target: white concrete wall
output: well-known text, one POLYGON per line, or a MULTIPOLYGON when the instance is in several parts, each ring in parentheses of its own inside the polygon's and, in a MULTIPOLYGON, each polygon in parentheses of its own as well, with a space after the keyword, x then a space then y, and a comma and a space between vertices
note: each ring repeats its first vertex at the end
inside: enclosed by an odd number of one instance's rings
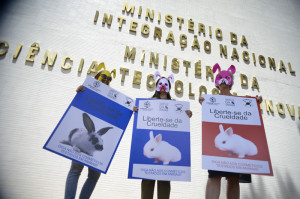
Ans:
MULTIPOLYGON (((63 198, 65 181, 71 161, 41 149, 74 96, 76 87, 81 84, 92 61, 102 61, 111 70, 116 68, 117 76, 110 85, 132 97, 150 97, 154 91, 146 87, 146 77, 158 70, 164 75, 172 73, 170 65, 171 59, 175 57, 179 59, 181 65, 179 71, 174 73, 176 79, 184 82, 184 95, 176 95, 172 88, 171 95, 178 100, 190 101, 193 114, 191 123, 192 165, 192 182, 172 182, 171 198, 204 198, 207 176, 207 171, 201 169, 201 107, 198 102, 198 89, 200 85, 206 86, 209 94, 214 86, 213 81, 205 79, 205 65, 213 66, 217 61, 224 68, 234 64, 237 68, 233 90, 240 95, 262 95, 264 99, 273 100, 275 113, 268 113, 263 105, 263 116, 274 173, 274 177, 253 175, 253 184, 241 184, 241 198, 300 198, 300 170, 299 143, 300 129, 298 109, 300 94, 299 80, 300 70, 299 50, 300 46, 299 32, 300 28, 300 2, 295 0, 239 1, 241 0, 223 1, 218 0, 210 1, 200 0, 178 1, 171 0, 159 1, 127 1, 129 5, 136 5, 134 16, 121 13, 124 1, 111 0, 61 1, 30 0, 26 1, 7 1, 1 4, 0 21, 0 39, 9 43, 9 49, 5 56, 0 56, 0 122, 1 128, 0 141, 0 185, 2 198, 63 198), (243 50, 267 57, 274 57, 277 65, 280 59, 287 65, 289 61, 296 73, 292 76, 287 67, 287 73, 270 70, 268 65, 264 68, 252 61, 248 64, 243 61, 241 54, 243 50), (207 26, 212 26, 214 36, 197 36, 201 47, 200 52, 191 49, 193 34, 188 32, 187 24, 190 17, 196 24, 201 23, 207 26), (53 68, 41 64, 46 50, 59 53, 53 68), (39 42, 40 50, 33 63, 24 61, 33 42, 39 42), (248 48, 230 44, 230 32, 237 33, 239 40, 244 34, 248 43, 248 48), (279 115, 276 108, 278 102, 295 106, 295 117, 291 117, 286 107, 284 116, 279 115), (136 47, 137 54, 134 62, 124 60, 125 46, 136 47), (66 71, 61 68, 61 63, 64 56, 70 56, 74 58, 72 70, 66 71), (132 82, 134 70, 143 72, 141 87, 133 86, 132 82), (159 67, 149 65, 150 52, 160 53, 159 67), (114 15, 111 27, 103 26, 101 22, 104 13, 114 15), (194 77, 194 63, 200 59, 202 63, 202 77, 194 77), (218 44, 227 45, 229 55, 227 59, 220 57, 218 44), (146 23, 151 27, 149 37, 142 37, 140 30, 142 23, 146 23), (239 74, 246 74, 250 80, 248 88, 241 88, 239 74), (186 34, 188 38, 188 47, 181 49, 179 43, 179 34, 186 34), (152 38, 155 25, 163 30, 161 42, 152 38), (146 8, 155 10, 155 19, 152 23, 144 17, 146 8), (138 30, 136 35, 129 32, 130 20, 138 21, 138 30), (165 40, 170 30, 175 34, 175 45, 167 44, 165 40), (167 13, 173 15, 173 26, 167 27, 164 22, 164 17, 167 13), (120 67, 130 69, 125 81, 121 83, 120 67), (206 54, 202 45, 205 40, 211 41, 212 51, 206 54), (230 59, 231 51, 234 46, 240 55, 239 61, 230 59), (14 51, 19 43, 24 45, 18 58, 13 60, 14 51), (251 77, 256 77, 261 90, 251 89, 251 77), (217 40, 214 33, 215 28, 220 28, 223 32, 223 40, 217 40), (182 64, 183 60, 191 61, 191 67, 187 75, 182 64), (188 94, 188 82, 192 82, 195 98, 190 98, 188 94), (127 19, 121 30, 118 29, 118 15, 127 19), (82 73, 77 72, 81 57, 85 59, 82 73), (184 17, 184 24, 180 31, 176 17, 184 17), (142 49, 147 52, 144 65, 140 63, 142 49), (164 55, 168 56, 168 63, 166 71, 162 68, 164 55), (96 9, 100 12, 98 23, 93 22, 96 9), (143 7, 142 18, 137 15, 139 5, 143 7), (159 10, 162 15, 162 21, 158 25, 157 18, 159 10)), ((140 180, 128 180, 127 175, 132 126, 131 120, 107 175, 102 175, 91 198, 140 198, 140 180)), ((80 190, 87 173, 85 168, 79 183, 80 190)), ((225 180, 222 184, 221 198, 225 198, 225 180)), ((4 49, 2 44, 0 52, 4 49)))

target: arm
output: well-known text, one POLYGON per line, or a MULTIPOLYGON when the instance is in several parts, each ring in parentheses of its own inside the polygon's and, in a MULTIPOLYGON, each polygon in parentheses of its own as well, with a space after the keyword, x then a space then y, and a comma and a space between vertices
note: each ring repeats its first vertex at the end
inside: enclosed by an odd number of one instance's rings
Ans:
POLYGON ((81 85, 78 87, 77 86, 76 92, 83 91, 86 89, 81 85))
POLYGON ((133 106, 133 112, 134 112, 138 111, 138 107, 137 106, 133 106))
POLYGON ((259 103, 261 103, 263 99, 262 100, 262 96, 260 96, 256 95, 256 98, 259 103))
POLYGON ((192 111, 191 110, 187 110, 185 111, 188 117, 191 118, 192 116, 192 111))
POLYGON ((204 98, 200 96, 199 98, 199 102, 202 106, 202 103, 205 99, 204 98))

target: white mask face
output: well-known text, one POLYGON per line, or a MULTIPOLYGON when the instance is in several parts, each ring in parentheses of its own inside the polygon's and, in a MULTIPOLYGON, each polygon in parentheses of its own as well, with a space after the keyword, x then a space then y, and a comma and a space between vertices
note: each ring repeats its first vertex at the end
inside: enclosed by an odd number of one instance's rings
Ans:
POLYGON ((165 91, 168 92, 170 91, 170 86, 168 80, 166 78, 162 78, 158 80, 158 85, 157 83, 156 91, 158 91, 158 92, 162 90, 160 89, 164 88, 165 91))

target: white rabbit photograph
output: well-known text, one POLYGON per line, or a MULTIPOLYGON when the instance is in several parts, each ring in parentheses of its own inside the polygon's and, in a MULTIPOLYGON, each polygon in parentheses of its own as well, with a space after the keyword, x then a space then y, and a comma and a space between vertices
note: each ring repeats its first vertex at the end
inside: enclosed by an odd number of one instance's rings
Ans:
POLYGON ((73 160, 81 162, 84 164, 94 167, 99 170, 105 170, 111 159, 112 154, 113 154, 121 136, 123 131, 121 129, 106 122, 73 106, 71 106, 49 139, 45 146, 49 150, 53 152, 73 160))
MULTIPOLYGON (((191 181, 191 174, 190 170, 191 166, 190 133, 188 128, 189 124, 188 119, 184 124, 185 128, 178 129, 166 128, 168 130, 156 129, 152 126, 148 127, 140 128, 138 124, 141 112, 136 112, 134 116, 134 120, 132 138, 130 156, 128 175, 128 178, 139 179, 167 180, 182 181, 191 181)), ((179 119, 181 114, 176 113, 176 102, 172 103, 173 110, 169 109, 169 112, 156 110, 155 108, 145 110, 145 112, 155 118, 161 118, 161 121, 166 121, 167 115, 170 114, 175 114, 179 119)), ((144 98, 136 98, 136 104, 140 104, 140 99, 143 103, 144 98)), ((149 101, 154 100, 158 105, 160 101, 155 99, 148 99, 149 101)), ((182 117, 187 116, 182 114, 182 117)))
MULTIPOLYGON (((271 164, 271 160, 269 155, 269 151, 266 138, 263 127, 254 125, 227 124, 223 123, 219 123, 203 122, 202 126, 203 130, 202 137, 203 140, 202 151, 203 158, 207 161, 204 162, 205 167, 216 167, 215 170, 223 170, 224 168, 230 170, 232 165, 249 165, 254 164, 251 166, 244 169, 247 169, 253 173, 260 172, 265 174, 263 175, 273 175, 271 164), (261 170, 257 170, 257 166, 251 167, 257 164, 261 170), (222 160, 226 164, 222 165, 222 160), (228 162, 232 162, 229 166, 228 162), (260 164, 264 165, 263 168, 260 164)), ((245 170, 244 173, 248 173, 245 170)))
POLYGON ((150 131, 149 136, 150 140, 146 143, 143 150, 144 152, 144 156, 155 160, 154 163, 164 162, 162 164, 167 165, 171 162, 177 162, 181 160, 181 153, 178 148, 174 146, 163 140, 162 135, 163 134, 159 134, 154 137, 153 132, 154 131, 150 131))
POLYGON ((252 156, 257 155, 258 151, 256 145, 252 142, 234 133, 232 127, 228 127, 225 131, 222 124, 219 125, 220 133, 216 136, 215 141, 215 146, 222 151, 227 151, 229 156, 236 155, 238 155, 238 158, 243 158, 246 156, 252 156))

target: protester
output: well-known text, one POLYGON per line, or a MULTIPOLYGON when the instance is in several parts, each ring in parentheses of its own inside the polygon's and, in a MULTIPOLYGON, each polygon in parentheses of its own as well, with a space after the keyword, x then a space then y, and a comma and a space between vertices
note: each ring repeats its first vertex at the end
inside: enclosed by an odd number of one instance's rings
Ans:
MULTIPOLYGON (((173 84, 174 80, 174 79, 173 75, 171 75, 167 78, 163 77, 158 73, 160 72, 156 72, 154 77, 156 81, 156 90, 152 98, 159 99, 172 100, 170 93, 171 85, 170 80, 173 84)), ((144 199, 153 199, 155 183, 155 180, 142 180, 141 185, 141 198, 144 199)), ((170 181, 165 181, 157 180, 157 198, 160 199, 168 199, 170 198, 170 194, 171 188, 170 181)), ((192 111, 188 110, 185 111, 189 118, 193 117, 192 116, 192 111)), ((134 111, 135 110, 139 109, 136 107, 134 107, 134 111)))
MULTIPOLYGON (((71 167, 68 174, 66 182, 65 191, 65 199, 74 199, 76 195, 77 186, 79 178, 80 175, 83 169, 84 165, 81 164, 74 161, 72 161, 71 167)), ((79 198, 82 199, 86 199, 90 198, 99 178, 101 173, 100 172, 90 168, 88 168, 88 176, 81 190, 81 192, 79 198)), ((98 71, 102 69, 103 68, 104 70, 100 71, 94 78, 103 83, 109 86, 110 82, 111 82, 112 78, 111 74, 113 74, 115 79, 116 74, 115 70, 114 70, 110 72, 106 70, 105 71, 105 66, 104 63, 100 63, 97 69, 98 71)), ((76 92, 84 91, 85 89, 81 84, 76 90, 76 92)))
MULTIPOLYGON (((218 199, 220 195, 221 178, 226 176, 227 182, 227 186, 226 195, 228 199, 240 199, 240 190, 239 183, 240 181, 245 182, 251 182, 251 174, 242 174, 230 172, 216 171, 212 170, 208 170, 209 175, 206 187, 206 199, 218 199)), ((218 70, 220 72, 216 75, 215 82, 215 86, 219 89, 220 93, 218 94, 223 95, 232 96, 230 91, 233 84, 233 75, 236 70, 232 64, 227 71, 225 70, 222 71, 218 63, 213 66, 213 74, 218 70)), ((199 98, 199 102, 202 106, 202 102, 206 99, 200 96, 199 98)), ((259 96, 256 96, 257 100, 261 103, 263 97, 259 96)))

